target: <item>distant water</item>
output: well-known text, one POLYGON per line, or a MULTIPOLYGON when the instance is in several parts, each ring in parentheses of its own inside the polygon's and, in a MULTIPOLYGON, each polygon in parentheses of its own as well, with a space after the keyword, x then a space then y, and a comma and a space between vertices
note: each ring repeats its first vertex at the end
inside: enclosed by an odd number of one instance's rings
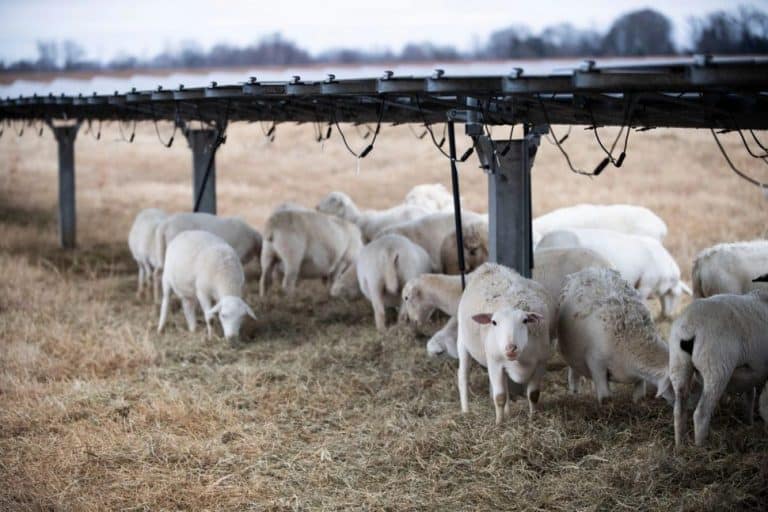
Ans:
MULTIPOLYGON (((496 61, 454 63, 382 64, 356 66, 344 65, 318 65, 299 67, 271 67, 230 70, 207 70, 163 73, 138 71, 133 74, 121 73, 119 77, 107 74, 97 75, 90 78, 75 78, 64 76, 45 81, 22 79, 0 86, 0 98, 52 94, 78 95, 101 94, 126 93, 134 87, 138 90, 154 90, 160 85, 165 89, 177 89, 181 83, 187 88, 207 86, 214 80, 220 85, 236 84, 248 81, 249 77, 254 76, 260 81, 288 81, 296 74, 303 80, 325 80, 329 73, 334 73, 337 79, 381 77, 385 70, 393 70, 396 76, 430 76, 436 68, 445 69, 446 76, 489 75, 508 75, 516 68, 522 68, 527 75, 569 74, 584 63, 583 59, 560 59, 554 60, 496 61)), ((630 59, 599 59, 598 65, 622 65, 636 63, 648 63, 648 60, 630 59)), ((682 60, 677 58, 654 58, 652 62, 671 62, 682 60)))

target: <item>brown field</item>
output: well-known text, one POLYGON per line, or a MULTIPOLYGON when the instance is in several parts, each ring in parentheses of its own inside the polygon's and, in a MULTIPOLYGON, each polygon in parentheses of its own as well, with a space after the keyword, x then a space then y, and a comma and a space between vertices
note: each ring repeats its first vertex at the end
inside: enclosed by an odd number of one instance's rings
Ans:
MULTIPOLYGON (((746 426, 737 401, 725 400, 715 415, 708 448, 673 449, 672 408, 653 398, 633 405, 630 390, 619 387, 609 404, 599 409, 592 394, 567 395, 563 365, 554 364, 542 397, 543 413, 529 421, 522 400, 512 406, 518 418, 494 428, 486 374, 476 366, 471 375, 471 414, 460 415, 455 382, 455 361, 426 358, 424 342, 402 327, 378 335, 367 302, 331 302, 317 283, 302 288, 297 298, 285 299, 275 291, 265 301, 257 298, 255 269, 250 272, 247 298, 261 319, 246 326, 246 341, 236 346, 185 331, 181 311, 172 313, 170 329, 156 334, 157 307, 135 298, 135 269, 125 244, 130 223, 138 209, 152 205, 178 211, 191 207, 191 154, 180 134, 171 150, 160 146, 150 125, 141 128, 134 145, 118 141, 117 126, 104 126, 101 142, 81 131, 77 144, 78 251, 59 250, 56 229, 56 146, 49 132, 40 137, 31 129, 20 139, 7 128, 0 146, 0 510, 336 510, 343 509, 430 510, 726 510, 765 509, 768 499, 768 438, 762 420, 746 426)), ((534 169, 534 214, 580 202, 629 202, 651 207, 669 223, 667 243, 689 282, 691 261, 697 251, 714 243, 767 236, 768 202, 760 191, 733 176, 707 132, 657 130, 633 135, 625 165, 592 180, 570 174, 555 147, 543 140, 534 169)), ((342 189, 365 206, 382 207, 398 202, 415 183, 449 182, 448 164, 426 140, 416 140, 407 128, 385 127, 375 150, 362 164, 359 177, 337 134, 322 147, 312 141, 312 127, 278 126, 276 143, 266 144, 258 126, 233 125, 218 158, 218 197, 220 214, 240 214, 259 227, 272 207, 285 199, 312 205, 329 190, 342 189)), ((486 210, 486 180, 473 159, 461 166, 462 194, 469 209, 486 210)), ((566 144, 576 162, 590 169, 602 158, 590 133, 576 128, 566 144)), ((732 135, 726 144, 738 164, 768 181, 768 169, 752 162, 732 135)), ((352 144, 365 145, 350 127, 352 144)))

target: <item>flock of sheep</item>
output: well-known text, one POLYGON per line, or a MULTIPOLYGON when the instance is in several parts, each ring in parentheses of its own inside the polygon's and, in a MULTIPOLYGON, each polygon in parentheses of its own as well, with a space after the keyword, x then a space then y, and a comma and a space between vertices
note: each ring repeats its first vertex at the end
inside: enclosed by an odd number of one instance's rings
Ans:
MULTIPOLYGON (((537 409, 544 375, 555 345, 568 365, 568 387, 576 394, 583 376, 593 381, 599 403, 610 395, 609 381, 635 384, 635 399, 645 396, 647 384, 674 406, 675 443, 683 443, 688 407, 694 405, 695 444, 706 441, 712 412, 724 392, 744 394, 747 420, 752 421, 757 391, 768 383, 768 240, 717 245, 700 253, 693 264, 693 291, 681 279, 679 266, 662 244, 668 230, 663 220, 646 208, 628 205, 580 205, 556 210, 533 220, 535 269, 531 280, 501 265, 488 262, 488 215, 462 211, 463 251, 468 273, 466 289, 461 290, 452 197, 441 184, 415 186, 401 204, 386 210, 360 210, 346 194, 332 191, 313 210, 290 202, 279 205, 268 218, 262 235, 241 219, 198 213, 167 214, 155 208, 139 212, 129 234, 129 246, 138 266, 138 295, 152 282, 156 303, 162 297, 158 331, 164 329, 172 290, 179 297, 190 332, 196 329, 196 301, 202 310, 210 338, 214 316, 219 318, 226 339, 236 338, 245 316, 257 317, 242 297, 245 263, 258 256, 261 268, 259 294, 266 295, 272 281, 281 279, 284 292, 293 293, 299 279, 320 278, 328 283, 330 296, 351 298, 362 295, 371 302, 377 330, 386 331, 388 309, 399 309, 398 320, 421 330, 437 310, 450 318, 426 343, 429 355, 447 354, 459 360, 458 381, 461 410, 468 411, 467 380, 471 358, 487 369, 498 424, 508 415, 510 398, 527 396, 531 415, 537 409), (668 342, 661 338, 645 300, 659 298, 662 317, 672 318, 684 293, 693 294, 695 300, 674 320, 668 342)), ((768 422, 768 389, 760 395, 760 413, 768 422)))

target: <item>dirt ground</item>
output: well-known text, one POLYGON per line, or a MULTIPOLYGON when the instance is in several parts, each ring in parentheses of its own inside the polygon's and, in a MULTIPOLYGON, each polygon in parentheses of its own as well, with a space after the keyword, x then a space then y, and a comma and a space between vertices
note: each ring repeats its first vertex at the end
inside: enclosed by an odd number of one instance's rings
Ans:
MULTIPOLYGON (((208 342, 203 332, 187 333, 179 310, 162 336, 156 333, 157 307, 135 297, 135 269, 125 242, 135 212, 151 205, 177 212, 191 208, 191 153, 179 133, 172 149, 161 147, 151 125, 140 127, 133 144, 122 142, 116 125, 104 125, 100 141, 83 129, 77 138, 78 250, 59 250, 56 219, 56 145, 47 129, 41 138, 31 126, 20 139, 7 127, 0 143, 0 510, 511 510, 765 510, 768 500, 768 436, 762 420, 746 426, 738 401, 724 400, 715 415, 708 447, 673 449, 672 409, 662 401, 649 398, 633 405, 630 389, 617 386, 612 401, 599 409, 592 393, 568 396, 564 366, 553 361, 542 397, 542 412, 530 421, 523 401, 514 403, 514 420, 495 428, 485 372, 476 365, 471 374, 470 414, 460 415, 453 360, 427 358, 423 339, 398 326, 378 335, 368 303, 330 300, 319 283, 304 285, 293 299, 275 292, 259 300, 254 268, 250 268, 247 297, 260 319, 245 326, 245 341, 233 347, 218 336, 208 342)), ((689 283, 691 262, 697 251, 715 243, 768 236, 768 198, 728 170, 708 131, 656 130, 632 135, 625 165, 592 179, 570 174, 558 150, 543 140, 534 168, 534 215, 581 202, 638 204, 651 208, 668 222, 666 243, 689 283)), ((416 139, 408 127, 384 127, 373 152, 357 168, 336 134, 322 146, 313 141, 312 126, 278 125, 275 143, 267 143, 259 125, 232 125, 217 162, 219 214, 239 214, 259 228, 274 205, 289 200, 312 206, 329 190, 344 190, 363 206, 378 208, 396 204, 415 183, 449 183, 449 164, 427 140, 416 139)), ((459 168, 465 207, 486 211, 486 180, 473 158, 459 168)), ((576 127, 565 144, 576 165, 591 169, 602 157, 591 133, 576 127)), ((735 135, 726 135, 726 147, 738 165, 767 182, 768 169, 748 157, 735 135)), ((368 144, 353 127, 345 131, 355 148, 368 144)), ((165 139, 171 126, 159 125, 165 139)), ((461 136, 460 151, 469 143, 461 136)))

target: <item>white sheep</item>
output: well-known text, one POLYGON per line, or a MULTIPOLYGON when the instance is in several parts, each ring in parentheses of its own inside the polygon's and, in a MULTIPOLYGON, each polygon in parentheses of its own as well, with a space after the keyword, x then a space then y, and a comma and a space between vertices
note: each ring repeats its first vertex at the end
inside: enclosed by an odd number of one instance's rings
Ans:
POLYGON ((760 288, 768 290, 768 284, 755 282, 754 279, 768 272, 768 240, 754 240, 754 241, 719 244, 704 250, 698 254, 694 261, 692 272, 692 285, 694 297, 701 298, 723 293, 741 294, 760 288))
POLYGON ((400 205, 384 210, 360 210, 348 195, 342 192, 336 191, 330 193, 321 200, 316 207, 317 211, 338 217, 356 224, 360 227, 364 241, 369 241, 373 239, 376 233, 387 227, 419 218, 429 213, 429 211, 419 206, 411 205, 400 205))
POLYGON ((458 305, 462 295, 461 280, 460 276, 429 273, 424 273, 408 281, 402 289, 402 302, 406 318, 419 327, 423 326, 436 309, 450 316, 455 316, 458 310, 458 305))
POLYGON ((199 303, 204 315, 208 338, 212 336, 211 319, 218 314, 226 339, 231 340, 237 338, 242 321, 246 315, 257 319, 251 308, 242 300, 242 290, 245 280, 242 264, 235 250, 223 239, 207 231, 191 230, 178 234, 167 247, 162 282, 163 294, 158 332, 162 332, 167 316, 171 290, 181 298, 184 314, 190 331, 194 332, 196 327, 195 298, 199 303))
POLYGON ((283 267, 282 289, 292 294, 299 278, 328 278, 332 284, 349 266, 354 264, 362 244, 360 229, 354 224, 334 216, 310 210, 296 210, 290 209, 273 213, 267 221, 264 234, 264 242, 261 254, 261 264, 262 272, 259 285, 259 294, 264 296, 270 284, 274 268, 279 265, 283 267))
POLYGON ((534 254, 534 267, 532 273, 532 278, 543 286, 554 300, 558 300, 567 276, 589 267, 611 268, 611 263, 591 249, 574 247, 559 249, 537 249, 534 254))
POLYGON ((221 217, 207 213, 191 213, 187 212, 171 215, 158 226, 155 232, 154 258, 156 285, 160 284, 159 275, 162 269, 165 258, 166 248, 177 235, 188 230, 202 230, 216 235, 231 245, 244 265, 254 258, 258 258, 261 251, 262 241, 261 234, 239 217, 221 217))
MULTIPOLYGON (((345 293, 339 289, 343 286, 347 288, 353 287, 359 289, 366 298, 371 302, 374 314, 376 328, 382 332, 386 327, 386 309, 400 306, 401 291, 404 285, 417 276, 430 271, 430 262, 427 253, 419 246, 401 235, 386 235, 372 241, 360 250, 355 267, 347 269, 333 286, 331 292, 332 296, 349 295, 349 290, 345 293), (350 283, 352 276, 356 276, 358 282, 350 283)), ((401 307, 401 319, 405 316, 401 307)))
POLYGON ((428 355, 432 357, 440 356, 445 353, 452 358, 458 358, 458 354, 456 349, 457 345, 456 341, 458 333, 458 319, 454 316, 449 319, 447 323, 428 340, 426 347, 428 355))
POLYGON ((674 416, 675 444, 680 445, 686 432, 687 414, 685 403, 690 392, 694 371, 700 376, 702 391, 693 415, 695 445, 702 445, 708 436, 710 419, 721 396, 725 391, 736 393, 747 393, 748 422, 752 420, 754 401, 754 389, 763 385, 768 377, 768 291, 758 290, 743 295, 723 294, 701 299, 695 299, 688 307, 672 324, 669 345, 669 373, 675 396, 674 416))
POLYGON ((666 394, 669 398, 668 349, 655 327, 648 309, 637 292, 614 270, 606 268, 588 268, 566 277, 560 300, 558 326, 558 348, 569 367, 569 387, 573 393, 578 391, 578 377, 584 376, 592 379, 595 384, 598 402, 610 396, 609 381, 636 384, 634 399, 644 394, 646 381, 657 387, 658 395, 666 394))
POLYGON ((436 183, 434 184, 423 184, 415 186, 407 193, 404 200, 404 204, 408 205, 419 206, 430 212, 453 212, 453 197, 443 184, 436 183))
POLYGON ((470 356, 488 369, 492 397, 496 408, 496 423, 500 424, 508 410, 508 387, 507 376, 515 383, 525 385, 531 415, 537 406, 547 362, 551 355, 548 298, 545 289, 534 281, 524 278, 512 270, 497 264, 487 263, 477 269, 462 295, 457 313, 458 321, 457 352, 459 361, 458 384, 462 412, 468 412, 468 377, 470 356))
MULTIPOLYGON (((482 264, 487 261, 489 252, 488 229, 488 225, 486 221, 481 221, 466 223, 462 219, 464 226, 462 230, 464 251, 465 271, 470 272, 482 264)), ((446 236, 441 245, 440 252, 441 256, 442 272, 445 274, 460 274, 457 246, 457 239, 455 231, 446 236)))
MULTIPOLYGON (((433 272, 442 272, 443 266, 441 250, 443 243, 449 235, 455 235, 455 221, 453 213, 435 213, 413 220, 388 227, 378 232, 374 238, 389 234, 401 234, 426 250, 430 257, 433 272)), ((462 212, 462 222, 464 229, 471 224, 481 221, 482 217, 474 212, 462 212)))
POLYGON ((579 247, 591 249, 607 260, 622 276, 631 285, 637 289, 643 299, 653 296, 659 297, 661 304, 661 314, 663 318, 670 318, 677 306, 683 293, 692 294, 690 288, 680 280, 680 271, 679 267, 667 250, 655 239, 645 236, 631 235, 614 231, 598 229, 568 229, 550 232, 542 238, 537 249, 579 247))
POLYGON ((533 228, 541 237, 552 231, 571 228, 582 229, 586 228, 605 229, 624 233, 651 237, 659 241, 663 240, 667 233, 667 227, 665 222, 650 210, 644 207, 623 204, 605 205, 581 204, 558 209, 533 219, 533 228))
MULTIPOLYGON (((129 249, 138 267, 138 277, 137 298, 143 294, 144 285, 149 283, 153 275, 154 267, 152 264, 154 251, 155 236, 155 232, 159 224, 167 217, 167 213, 160 209, 154 208, 148 208, 140 211, 135 218, 129 233, 128 240, 129 249)), ((155 296, 156 301, 160 298, 155 296)))

